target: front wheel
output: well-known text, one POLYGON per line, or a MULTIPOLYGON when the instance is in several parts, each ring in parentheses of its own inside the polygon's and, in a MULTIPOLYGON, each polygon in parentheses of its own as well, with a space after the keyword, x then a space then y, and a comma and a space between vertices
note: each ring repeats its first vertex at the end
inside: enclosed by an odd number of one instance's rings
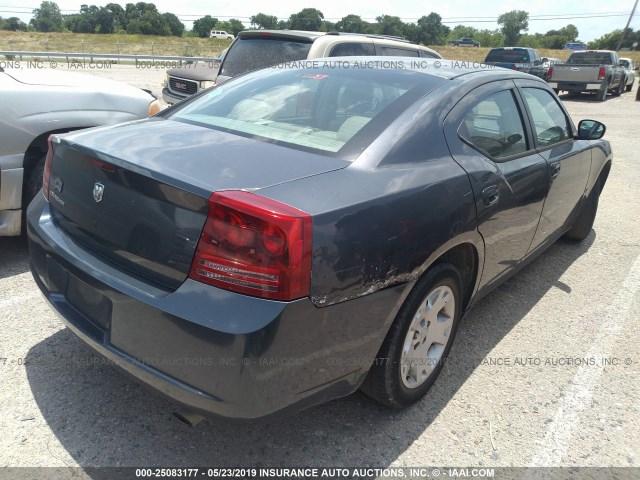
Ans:
POLYGON ((376 359, 362 387, 364 393, 383 404, 396 408, 406 407, 420 400, 432 386, 443 367, 452 346, 462 310, 462 291, 460 274, 452 264, 436 264, 417 283, 401 308, 385 339, 376 359))
POLYGON ((581 241, 587 238, 591 231, 594 223, 598 207, 600 191, 600 185, 598 181, 592 189, 580 214, 572 228, 563 235, 572 240, 581 241))

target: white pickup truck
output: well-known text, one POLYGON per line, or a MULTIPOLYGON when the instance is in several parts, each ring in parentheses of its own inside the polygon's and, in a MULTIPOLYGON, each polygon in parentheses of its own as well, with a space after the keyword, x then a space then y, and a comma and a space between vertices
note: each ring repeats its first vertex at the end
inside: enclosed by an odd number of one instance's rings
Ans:
POLYGON ((2 101, 0 111, 0 236, 20 235, 22 228, 23 211, 41 188, 43 169, 49 135, 90 127, 136 120, 160 111, 160 104, 150 93, 123 83, 92 76, 57 70, 25 68, 26 64, 15 61, 12 69, 0 67, 0 97, 2 101))

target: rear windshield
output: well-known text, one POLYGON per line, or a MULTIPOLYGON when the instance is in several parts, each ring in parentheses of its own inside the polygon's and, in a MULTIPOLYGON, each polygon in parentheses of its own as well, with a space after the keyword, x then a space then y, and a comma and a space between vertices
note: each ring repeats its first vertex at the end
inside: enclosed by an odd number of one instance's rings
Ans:
POLYGON ((379 117, 390 123, 398 113, 398 108, 393 108, 394 115, 388 113, 394 105, 401 110, 413 102, 413 96, 406 94, 426 82, 424 75, 394 70, 364 69, 357 71, 344 71, 329 68, 285 69, 279 67, 244 76, 218 86, 206 94, 180 108, 169 118, 261 140, 330 153, 337 152, 370 122, 379 117))
POLYGON ((513 49, 511 50, 494 50, 490 51, 485 61, 488 62, 495 62, 514 63, 529 62, 529 58, 528 51, 524 49, 513 49))
POLYGON ((232 45, 227 54, 220 74, 225 76, 232 77, 240 75, 250 71, 281 63, 306 59, 312 44, 308 43, 299 42, 289 39, 259 38, 252 38, 244 39, 240 38, 232 45))
POLYGON ((606 52, 577 52, 571 54, 567 62, 569 64, 595 65, 606 64, 611 64, 611 55, 606 52))

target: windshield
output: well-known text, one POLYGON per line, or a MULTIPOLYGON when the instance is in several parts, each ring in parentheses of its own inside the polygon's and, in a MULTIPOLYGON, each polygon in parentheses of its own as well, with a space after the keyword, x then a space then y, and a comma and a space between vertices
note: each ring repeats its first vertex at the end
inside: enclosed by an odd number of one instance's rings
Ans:
POLYGON ((529 62, 529 58, 528 53, 526 49, 518 49, 504 50, 500 49, 490 51, 485 61, 486 62, 493 62, 514 63, 529 62))
POLYGON ((611 64, 611 55, 607 52, 579 52, 571 54, 567 62, 569 64, 596 65, 605 64, 611 64))
POLYGON ((228 52, 220 74, 229 77, 237 76, 247 72, 274 65, 281 63, 306 59, 312 43, 299 42, 289 39, 265 38, 249 38, 247 39, 239 38, 230 48, 228 52))
POLYGON ((244 76, 218 86, 206 94, 178 109, 170 118, 265 141, 333 153, 337 152, 361 130, 377 117, 381 117, 390 123, 395 117, 390 114, 384 115, 391 105, 400 103, 407 93, 421 84, 427 83, 425 75, 395 70, 365 69, 358 71, 343 71, 327 68, 303 69, 284 69, 280 66, 244 76))

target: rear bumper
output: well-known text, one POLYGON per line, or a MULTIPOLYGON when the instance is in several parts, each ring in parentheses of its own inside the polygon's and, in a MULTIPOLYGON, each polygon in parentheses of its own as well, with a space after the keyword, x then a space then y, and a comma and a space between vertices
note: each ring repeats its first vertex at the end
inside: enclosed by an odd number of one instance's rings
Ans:
POLYGON ((362 382, 401 303, 404 286, 383 290, 362 298, 318 309, 306 298, 291 302, 275 302, 233 293, 188 280, 173 292, 162 291, 117 269, 85 250, 55 225, 49 213, 49 205, 40 197, 32 203, 28 212, 28 233, 33 275, 42 293, 67 326, 80 338, 131 376, 185 406, 206 414, 238 420, 272 418, 352 393, 362 382))
POLYGON ((174 104, 179 102, 189 97, 176 94, 172 92, 166 87, 164 87, 162 91, 162 96, 164 101, 169 104, 174 104))
POLYGON ((549 86, 556 89, 566 91, 578 91, 582 92, 591 91, 599 91, 603 87, 602 83, 573 82, 554 81, 550 81, 549 86))

